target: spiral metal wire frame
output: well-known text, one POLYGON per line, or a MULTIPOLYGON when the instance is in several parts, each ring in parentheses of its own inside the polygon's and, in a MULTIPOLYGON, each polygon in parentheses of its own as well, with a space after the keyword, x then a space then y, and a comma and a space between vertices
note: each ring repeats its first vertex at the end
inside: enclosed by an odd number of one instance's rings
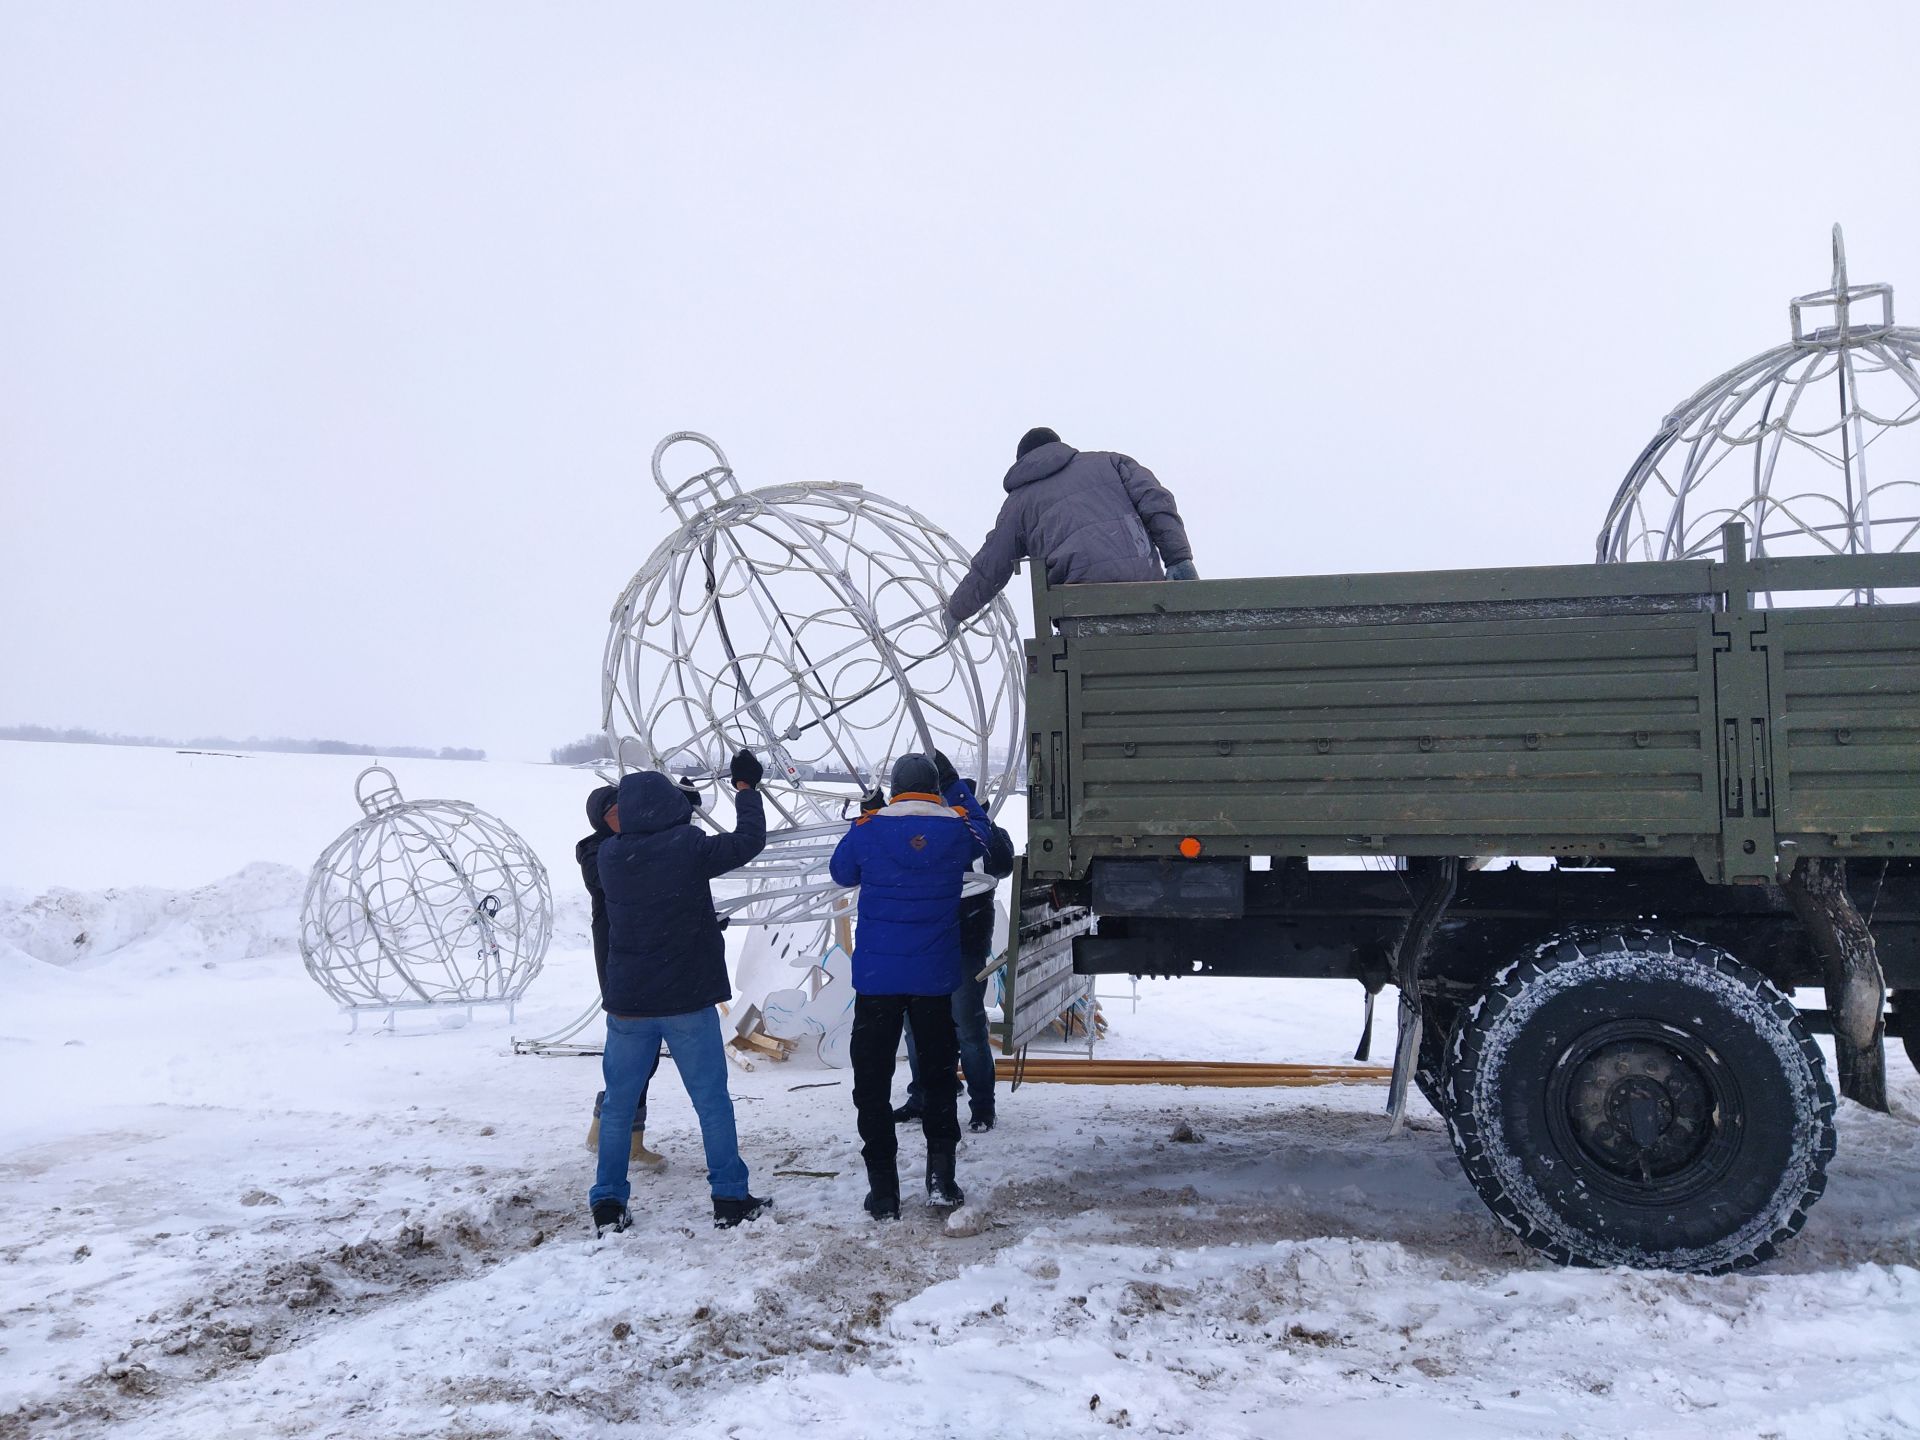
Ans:
MULTIPOLYGON (((1920 548, 1920 360, 1920 329, 1895 326, 1891 288, 1885 284, 1849 285, 1841 227, 1833 229, 1833 288, 1790 301, 1791 340, 1723 374, 1675 409, 1630 469, 1613 501, 1595 547, 1602 562, 1698 558, 1719 553, 1722 527, 1730 520, 1744 520, 1756 555, 1888 553, 1920 548)), ((1900 597, 1861 589, 1824 597, 1838 603, 1871 603, 1900 597)))
POLYGON ((300 947, 307 972, 358 1022, 359 1012, 500 1003, 513 1007, 542 966, 551 936, 552 910, 548 878, 540 861, 514 830, 468 803, 448 799, 407 802, 388 769, 375 765, 356 778, 355 795, 365 816, 323 851, 311 873, 302 909, 300 947))
MULTIPOLYGON (((823 952, 846 895, 826 874, 827 863, 863 793, 885 783, 892 759, 910 751, 943 751, 962 774, 976 777, 982 806, 994 814, 1020 784, 1024 672, 1019 624, 1004 596, 973 617, 950 644, 944 634, 944 605, 970 565, 970 554, 928 518, 852 483, 797 483, 744 491, 719 444, 697 432, 675 432, 656 445, 650 469, 679 525, 649 556, 613 606, 603 668, 603 724, 619 770, 652 769, 695 779, 713 802, 729 799, 728 762, 743 745, 763 758, 770 836, 761 857, 723 882, 715 907, 735 924, 815 927, 815 953, 823 952), (711 463, 678 481, 667 479, 664 458, 675 445, 699 447, 711 463)), ((536 1053, 568 1053, 597 1047, 567 1045, 599 1012, 596 1004, 569 1027, 515 1048, 536 1053)), ((695 822, 720 831, 732 818, 702 806, 695 822)))

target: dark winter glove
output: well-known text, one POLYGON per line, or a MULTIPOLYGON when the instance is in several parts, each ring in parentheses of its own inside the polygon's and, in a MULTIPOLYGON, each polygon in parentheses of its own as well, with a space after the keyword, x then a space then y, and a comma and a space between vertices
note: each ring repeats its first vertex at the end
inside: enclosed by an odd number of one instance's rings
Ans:
POLYGON ((733 758, 729 771, 730 779, 737 789, 752 789, 758 786, 764 775, 764 766, 749 750, 743 748, 733 758))
POLYGON ((1199 573, 1193 561, 1189 559, 1166 566, 1166 579, 1174 581, 1191 581, 1200 579, 1199 573))
POLYGON ((950 643, 957 638, 961 628, 961 622, 957 620, 950 614, 943 612, 943 628, 945 640, 950 643))
POLYGON ((876 786, 873 790, 862 797, 859 808, 862 815, 867 815, 876 812, 885 807, 887 801, 884 792, 880 787, 876 786))
POLYGON ((942 796, 948 795, 960 779, 955 768, 943 752, 935 749, 931 757, 936 767, 937 783, 942 796))
POLYGON ((702 808, 703 802, 703 795, 701 789, 690 777, 683 775, 677 782, 677 787, 687 798, 691 806, 696 810, 702 808))

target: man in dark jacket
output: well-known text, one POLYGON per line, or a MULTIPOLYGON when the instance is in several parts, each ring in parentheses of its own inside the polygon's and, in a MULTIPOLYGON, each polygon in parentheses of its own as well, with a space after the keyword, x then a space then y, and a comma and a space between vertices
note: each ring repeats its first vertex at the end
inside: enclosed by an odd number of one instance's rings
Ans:
MULTIPOLYGON (((969 1130, 977 1134, 991 1130, 995 1122, 995 1073, 985 1005, 987 980, 979 977, 992 952, 996 885, 962 897, 960 904, 961 981, 951 998, 961 1068, 965 1078, 970 1110, 969 1130)), ((996 881, 1013 873, 1016 847, 1007 830, 992 824, 986 853, 973 867, 996 881)), ((892 1113, 896 1124, 920 1121, 924 1112, 922 1074, 917 1044, 909 1027, 906 1041, 911 1078, 905 1103, 892 1113)), ((959 782, 971 795, 976 793, 975 781, 965 777, 959 782)))
POLYGON ((1038 427, 1027 432, 1018 443, 1016 461, 1002 481, 1007 494, 995 524, 948 603, 945 620, 949 635, 1002 592, 1019 560, 1032 557, 1045 565, 1049 585, 1198 578, 1188 537, 1172 494, 1145 468, 1127 456, 1110 452, 1081 452, 1064 443, 1051 428, 1038 427))
POLYGON ((608 1024, 603 1066, 606 1088, 597 1176, 589 1198, 597 1231, 625 1229, 628 1222, 628 1146, 624 1143, 645 1079, 664 1041, 699 1117, 717 1229, 755 1218, 772 1203, 749 1194, 747 1167, 740 1157, 717 1006, 731 997, 721 926, 714 912, 710 881, 752 860, 766 844, 763 804, 757 789, 764 767, 744 749, 731 762, 737 824, 729 835, 710 835, 690 824, 694 807, 686 792, 662 773, 640 772, 622 777, 618 792, 619 832, 600 844, 598 861, 609 921, 608 959, 602 998, 608 1024))
POLYGON ((965 1198, 953 1175, 958 1141, 955 1032, 951 997, 961 978, 959 905, 964 877, 975 858, 986 853, 989 822, 943 758, 910 753, 894 763, 890 804, 861 814, 837 846, 828 867, 836 884, 860 889, 851 972, 856 995, 850 1047, 854 1100, 870 1186, 864 1209, 877 1220, 899 1217, 898 1151, 889 1092, 903 1021, 914 1031, 925 1069, 923 1130, 927 1141, 926 1195, 932 1205, 959 1205, 965 1198))
MULTIPOLYGON (((604 998, 608 947, 608 925, 604 894, 599 878, 598 853, 602 842, 618 831, 617 788, 609 785, 596 788, 587 798, 586 809, 592 832, 576 844, 576 856, 590 900, 590 927, 598 982, 604 998)), ((658 1066, 658 1051, 641 1090, 631 1133, 630 1159, 649 1166, 663 1167, 666 1158, 644 1146, 647 1089, 658 1066)), ((603 1089, 596 1096, 587 1142, 588 1150, 598 1152, 605 1093, 603 1089)))

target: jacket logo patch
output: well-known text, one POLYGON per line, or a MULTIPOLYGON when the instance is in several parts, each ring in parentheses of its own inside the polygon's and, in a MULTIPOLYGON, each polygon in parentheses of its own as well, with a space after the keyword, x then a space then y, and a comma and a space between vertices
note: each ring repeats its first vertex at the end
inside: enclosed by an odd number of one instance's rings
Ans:
POLYGON ((910 846, 916 851, 921 851, 925 849, 927 845, 927 837, 923 834, 917 834, 912 836, 909 842, 910 846))

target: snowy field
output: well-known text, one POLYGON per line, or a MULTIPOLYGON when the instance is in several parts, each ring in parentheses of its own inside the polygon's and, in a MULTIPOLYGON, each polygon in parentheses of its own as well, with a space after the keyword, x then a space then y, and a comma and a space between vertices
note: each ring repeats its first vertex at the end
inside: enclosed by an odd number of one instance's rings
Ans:
MULTIPOLYGON (((1787 1255, 1765 1270, 1721 1278, 1559 1270, 1540 1263, 1496 1226, 1466 1185, 1430 1111, 1388 1140, 1378 1088, 1201 1091, 1034 1086, 1000 1098, 1001 1128, 963 1144, 960 1175, 973 1203, 950 1224, 912 1203, 896 1227, 866 1222, 847 1076, 801 1060, 733 1075, 744 1153, 779 1219, 725 1234, 711 1230, 691 1111, 668 1066, 654 1091, 651 1139, 672 1161, 662 1175, 636 1173, 635 1228, 596 1242, 584 1214, 595 1061, 513 1058, 509 1038, 551 1030, 585 1004, 592 974, 571 851, 585 787, 581 775, 535 765, 396 762, 409 797, 458 796, 495 811, 543 854, 561 899, 555 950, 515 1023, 484 1010, 473 1024, 354 1035, 300 968, 293 937, 306 864, 352 818, 355 759, 0 744, 0 1436, 280 1437, 901 1436, 1506 1437, 1880 1437, 1920 1433, 1920 1083, 1896 1050, 1893 1118, 1841 1105, 1841 1146, 1826 1196, 1787 1255)), ((1347 1059, 1359 1028, 1355 986, 1190 981, 1141 985, 1138 1007, 1109 1000, 1110 1054, 1317 1060, 1347 1059)), ((922 1155, 917 1133, 903 1141, 905 1174, 922 1155)))

